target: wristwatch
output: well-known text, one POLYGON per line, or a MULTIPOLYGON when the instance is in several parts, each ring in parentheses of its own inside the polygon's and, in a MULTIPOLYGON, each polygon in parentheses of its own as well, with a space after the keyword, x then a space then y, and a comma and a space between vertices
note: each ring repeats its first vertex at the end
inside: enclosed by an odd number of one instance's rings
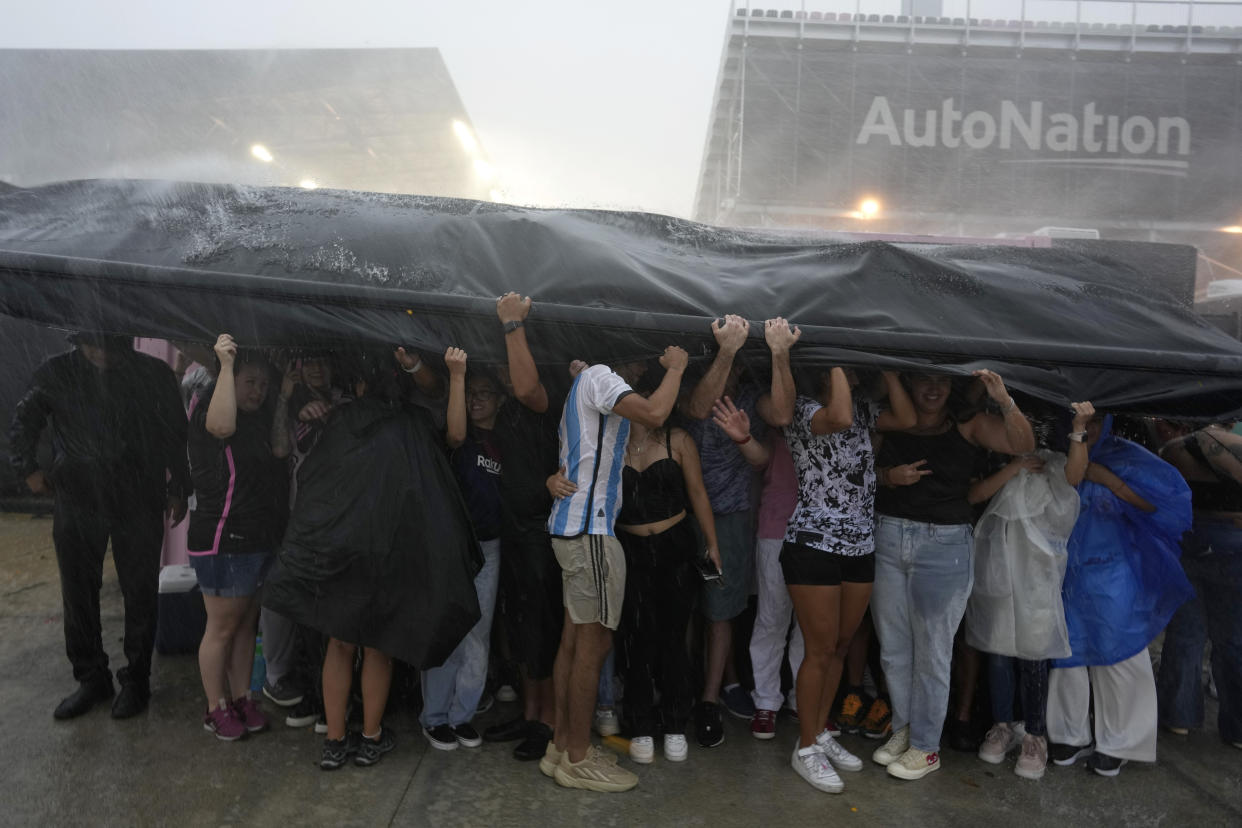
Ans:
POLYGON ((503 329, 504 334, 507 335, 525 326, 523 321, 509 321, 504 324, 503 329))

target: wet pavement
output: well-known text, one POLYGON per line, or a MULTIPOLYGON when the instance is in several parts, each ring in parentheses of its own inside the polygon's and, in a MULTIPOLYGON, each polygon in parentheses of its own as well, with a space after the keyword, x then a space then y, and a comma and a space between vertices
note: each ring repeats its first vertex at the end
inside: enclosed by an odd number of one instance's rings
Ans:
MULTIPOLYGON (((945 752, 941 770, 917 782, 895 781, 870 761, 861 773, 845 775, 846 793, 835 796, 814 792, 788 766, 796 730, 783 720, 776 740, 753 740, 744 721, 729 720, 724 746, 705 751, 692 743, 688 762, 635 765, 640 787, 621 795, 564 790, 540 774, 536 764, 515 762, 507 744, 444 752, 434 750, 422 739, 413 710, 397 707, 388 718, 400 741, 378 766, 323 772, 317 766, 321 739, 309 729, 288 729, 273 712, 273 729, 236 743, 219 742, 200 727, 201 690, 194 656, 156 656, 151 709, 131 721, 113 721, 105 704, 69 723, 52 720, 52 709, 74 687, 63 649, 59 591, 50 519, 0 515, 0 688, 7 738, 0 756, 0 825, 415 825, 443 826, 572 825, 999 825, 1242 825, 1242 751, 1221 744, 1212 729, 1182 738, 1161 732, 1157 765, 1128 764, 1116 779, 1103 779, 1079 767, 1051 767, 1042 782, 1029 782, 1012 774, 1013 759, 994 767, 969 754, 945 752)), ((103 596, 104 640, 115 669, 121 657, 121 599, 110 558, 105 567, 103 596)), ((483 726, 512 717, 519 707, 500 703, 476 722, 483 726)), ((877 743, 847 735, 846 747, 867 757, 877 743)), ((1215 704, 1209 701, 1209 723, 1214 725, 1215 704)))

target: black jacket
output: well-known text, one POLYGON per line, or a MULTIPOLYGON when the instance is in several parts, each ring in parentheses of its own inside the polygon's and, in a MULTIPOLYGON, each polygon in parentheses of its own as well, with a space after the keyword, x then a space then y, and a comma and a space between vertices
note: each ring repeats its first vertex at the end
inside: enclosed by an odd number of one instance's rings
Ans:
POLYGON ((113 356, 108 369, 100 371, 77 350, 49 358, 36 370, 27 392, 15 408, 9 433, 12 468, 22 480, 38 469, 36 454, 40 434, 50 420, 52 428, 53 463, 47 474, 54 488, 64 496, 97 500, 102 493, 163 503, 166 494, 185 498, 192 492, 186 453, 187 422, 174 373, 160 360, 133 351, 113 356))

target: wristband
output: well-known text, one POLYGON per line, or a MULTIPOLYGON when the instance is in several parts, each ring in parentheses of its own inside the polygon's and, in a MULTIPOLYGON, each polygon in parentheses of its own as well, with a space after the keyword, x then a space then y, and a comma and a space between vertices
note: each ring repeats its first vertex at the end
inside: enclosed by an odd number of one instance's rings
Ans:
POLYGON ((420 357, 418 361, 413 368, 409 368, 402 366, 402 370, 408 374, 414 375, 421 371, 423 367, 423 362, 420 357))
POLYGON ((1077 431, 1069 433, 1068 438, 1069 440, 1080 443, 1084 443, 1087 435, 1087 431, 1077 431))
POLYGON ((1008 403, 1002 408, 1002 414, 1007 414, 1016 409, 1018 404, 1016 402, 1011 396, 1008 403))
POLYGON ((525 326, 523 321, 510 321, 503 324, 503 333, 507 335, 525 326))
POLYGON ((733 443, 740 446, 749 443, 753 439, 752 435, 748 434, 744 440, 732 440, 733 443))

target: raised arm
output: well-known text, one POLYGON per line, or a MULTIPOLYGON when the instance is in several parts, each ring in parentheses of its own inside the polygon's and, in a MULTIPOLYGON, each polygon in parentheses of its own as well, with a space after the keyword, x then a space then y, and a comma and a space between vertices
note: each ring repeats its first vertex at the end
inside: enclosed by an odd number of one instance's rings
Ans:
POLYGON ((291 397, 297 385, 301 380, 301 372, 296 361, 291 360, 286 366, 274 414, 270 439, 273 455, 278 458, 287 458, 294 450, 294 439, 291 432, 291 418, 289 408, 291 397))
POLYGON ((718 571, 722 571, 722 565, 715 526, 713 513, 702 476, 700 458, 694 442, 685 431, 678 429, 672 432, 670 441, 674 452, 674 458, 681 467, 688 497, 692 510, 701 529, 706 543, 708 556, 712 560, 718 571))
POLYGON ((740 452, 751 466, 760 467, 766 465, 770 456, 769 448, 760 441, 754 439, 750 431, 750 420, 746 412, 736 407, 727 395, 713 406, 713 419, 716 425, 729 436, 740 452))
POLYGON ((760 416, 768 425, 779 428, 789 425, 792 421, 796 396, 796 390, 790 365, 790 350, 800 337, 800 329, 795 326, 791 327, 784 318, 777 317, 765 321, 765 339, 770 349, 772 378, 770 392, 759 399, 756 407, 760 416))
POLYGON ((223 333, 218 336, 214 349, 220 364, 220 369, 206 415, 205 426, 209 434, 218 439, 223 440, 232 436, 236 430, 237 409, 234 373, 234 362, 238 348, 230 334, 223 333))
POLYGON ((464 350, 450 346, 446 351, 444 359, 449 371, 449 387, 446 418, 446 443, 452 450, 458 447, 465 441, 467 434, 467 419, 465 394, 467 355, 464 350))
POLYGON ((1024 468, 1033 472, 1042 472, 1045 466, 1044 461, 1036 455, 1027 455, 1014 458, 998 471, 973 483, 968 491, 967 499, 972 505, 988 501, 1024 468))
POLYGON ((854 424, 854 410, 851 390, 844 370, 840 367, 835 367, 830 370, 828 396, 823 406, 812 417, 810 423, 811 434, 824 435, 842 431, 854 424))
POLYGON ((917 424, 917 416, 913 403, 898 374, 893 371, 884 371, 882 375, 886 385, 889 405, 889 409, 878 414, 876 422, 876 431, 900 431, 912 428, 917 424))
POLYGON ((1095 414, 1094 405, 1088 401, 1072 403, 1071 408, 1074 413, 1069 440, 1069 447, 1065 472, 1067 482, 1076 488, 1084 479, 1089 461, 1089 454, 1086 442, 1086 427, 1095 414))
POLYGON ((394 353, 396 360, 403 371, 411 376, 418 387, 431 398, 439 398, 443 392, 443 384, 439 375, 435 372, 427 369, 420 355, 416 352, 412 354, 407 352, 404 347, 398 347, 394 353))
POLYGON ((613 411, 621 416, 639 423, 649 428, 659 428, 665 421, 673 409, 688 360, 688 352, 677 346, 668 346, 660 359, 660 363, 666 370, 665 375, 656 391, 646 398, 636 394, 627 394, 613 406, 613 411))
POLYGON ((1035 438, 1030 423, 1009 394, 1001 377, 990 370, 974 371, 974 375, 981 380, 989 396, 1001 406, 1003 415, 979 414, 963 425, 963 434, 972 443, 1000 454, 1017 455, 1031 453, 1035 448, 1035 438))
POLYGON ((503 328, 510 376, 514 397, 522 404, 536 413, 546 412, 549 404, 547 392, 541 381, 527 341, 524 324, 532 306, 532 299, 510 291, 497 300, 497 313, 503 328))
POLYGON ((749 323, 739 315, 726 315, 723 321, 713 320, 711 327, 718 346, 717 354, 705 374, 696 385, 683 406, 682 412, 690 419, 701 420, 711 416, 713 403, 723 394, 736 354, 745 343, 749 329, 749 323))

